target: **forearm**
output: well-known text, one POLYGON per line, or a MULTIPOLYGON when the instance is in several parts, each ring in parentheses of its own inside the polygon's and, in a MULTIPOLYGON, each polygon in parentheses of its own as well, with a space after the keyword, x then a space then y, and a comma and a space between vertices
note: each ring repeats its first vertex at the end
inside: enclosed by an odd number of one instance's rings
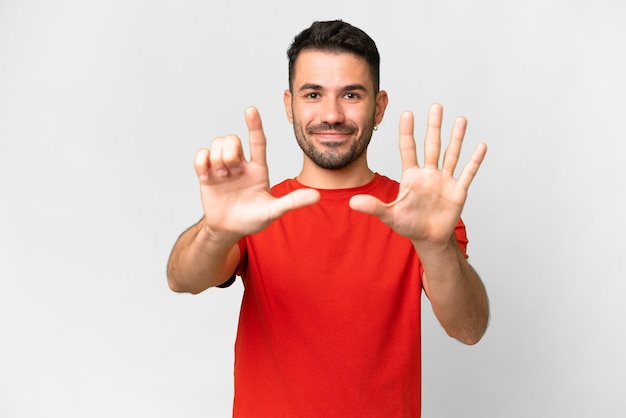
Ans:
POLYGON ((489 307, 487 295, 483 284, 475 270, 468 264, 453 235, 447 245, 441 248, 433 248, 423 244, 414 242, 414 246, 419 255, 425 271, 423 280, 426 293, 432 305, 434 313, 448 334, 466 344, 475 344, 481 339, 487 327, 489 316, 489 307))
POLYGON ((199 293, 207 288, 219 285, 228 280, 234 272, 238 263, 239 253, 236 239, 227 240, 216 237, 206 228, 203 219, 183 233, 177 241, 170 255, 167 268, 168 285, 175 292, 199 293))

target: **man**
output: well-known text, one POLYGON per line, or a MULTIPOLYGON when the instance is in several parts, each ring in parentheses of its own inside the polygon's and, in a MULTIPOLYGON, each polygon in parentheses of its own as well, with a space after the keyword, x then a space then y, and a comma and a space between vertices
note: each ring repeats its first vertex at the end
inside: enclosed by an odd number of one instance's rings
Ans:
POLYGON ((379 87, 379 56, 375 43, 364 32, 342 21, 316 22, 297 36, 289 50, 289 88, 284 94, 284 107, 304 156, 301 173, 269 189, 266 161, 266 140, 257 109, 246 108, 245 117, 249 131, 250 159, 245 160, 240 139, 232 134, 214 139, 209 149, 199 150, 194 163, 200 185, 204 217, 179 237, 168 263, 168 283, 173 291, 197 293, 214 286, 226 287, 238 274, 245 286, 235 347, 235 417, 419 417, 421 408, 420 297, 423 288, 440 323, 449 335, 467 344, 476 344, 485 332, 489 314, 487 297, 481 280, 466 260, 467 237, 460 217, 469 186, 486 152, 486 145, 480 143, 456 180, 454 176, 466 127, 466 119, 457 117, 440 169, 442 107, 434 104, 429 110, 423 166, 418 166, 411 113, 404 112, 399 123, 402 176, 400 184, 368 169, 366 150, 373 132, 382 120, 389 97, 379 87))

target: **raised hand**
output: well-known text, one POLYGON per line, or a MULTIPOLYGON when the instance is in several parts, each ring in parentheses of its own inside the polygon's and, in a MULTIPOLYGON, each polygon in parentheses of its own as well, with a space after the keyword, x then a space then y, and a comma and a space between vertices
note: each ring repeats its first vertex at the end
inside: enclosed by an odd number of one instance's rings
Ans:
POLYGON ((433 104, 429 110, 427 128, 424 144, 424 167, 418 165, 414 135, 414 122, 412 112, 403 112, 400 121, 400 149, 402 164, 402 175, 398 197, 394 202, 385 203, 372 196, 366 195, 358 195, 351 198, 350 205, 352 209, 377 216, 397 232, 409 238, 416 244, 432 246, 443 246, 448 243, 461 214, 467 195, 467 191, 483 160, 487 150, 486 145, 482 143, 477 146, 468 162, 462 170, 458 178, 453 177, 458 161, 467 123, 466 118, 458 117, 454 122, 451 137, 440 169, 439 164, 441 149, 441 129, 443 109, 439 104, 433 104))
POLYGON ((210 149, 201 149, 197 152, 194 164, 200 184, 201 197, 204 214, 204 223, 218 239, 235 242, 243 236, 258 232, 288 211, 315 203, 319 200, 319 193, 312 189, 299 189, 280 198, 274 198, 270 193, 268 170, 266 162, 266 139, 259 114, 256 108, 250 107, 245 110, 245 117, 249 133, 250 153, 250 160, 246 161, 240 139, 236 135, 214 138, 210 149))

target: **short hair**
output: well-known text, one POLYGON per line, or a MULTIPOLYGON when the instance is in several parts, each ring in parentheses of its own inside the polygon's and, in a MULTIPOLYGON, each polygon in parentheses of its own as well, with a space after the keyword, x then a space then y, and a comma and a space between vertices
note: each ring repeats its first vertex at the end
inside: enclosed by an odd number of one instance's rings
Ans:
POLYGON ((367 62, 376 92, 380 90, 380 56, 375 43, 372 38, 360 29, 340 20, 332 21, 316 21, 308 28, 296 35, 287 52, 289 63, 289 89, 292 91, 296 60, 303 50, 316 50, 328 52, 350 53, 362 58, 367 62))

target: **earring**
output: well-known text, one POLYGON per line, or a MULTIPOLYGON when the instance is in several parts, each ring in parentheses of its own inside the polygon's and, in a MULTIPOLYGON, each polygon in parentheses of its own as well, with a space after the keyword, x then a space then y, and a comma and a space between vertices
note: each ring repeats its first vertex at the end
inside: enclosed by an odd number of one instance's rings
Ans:
POLYGON ((378 125, 376 125, 373 127, 373 131, 377 131, 378 129, 378 125))

